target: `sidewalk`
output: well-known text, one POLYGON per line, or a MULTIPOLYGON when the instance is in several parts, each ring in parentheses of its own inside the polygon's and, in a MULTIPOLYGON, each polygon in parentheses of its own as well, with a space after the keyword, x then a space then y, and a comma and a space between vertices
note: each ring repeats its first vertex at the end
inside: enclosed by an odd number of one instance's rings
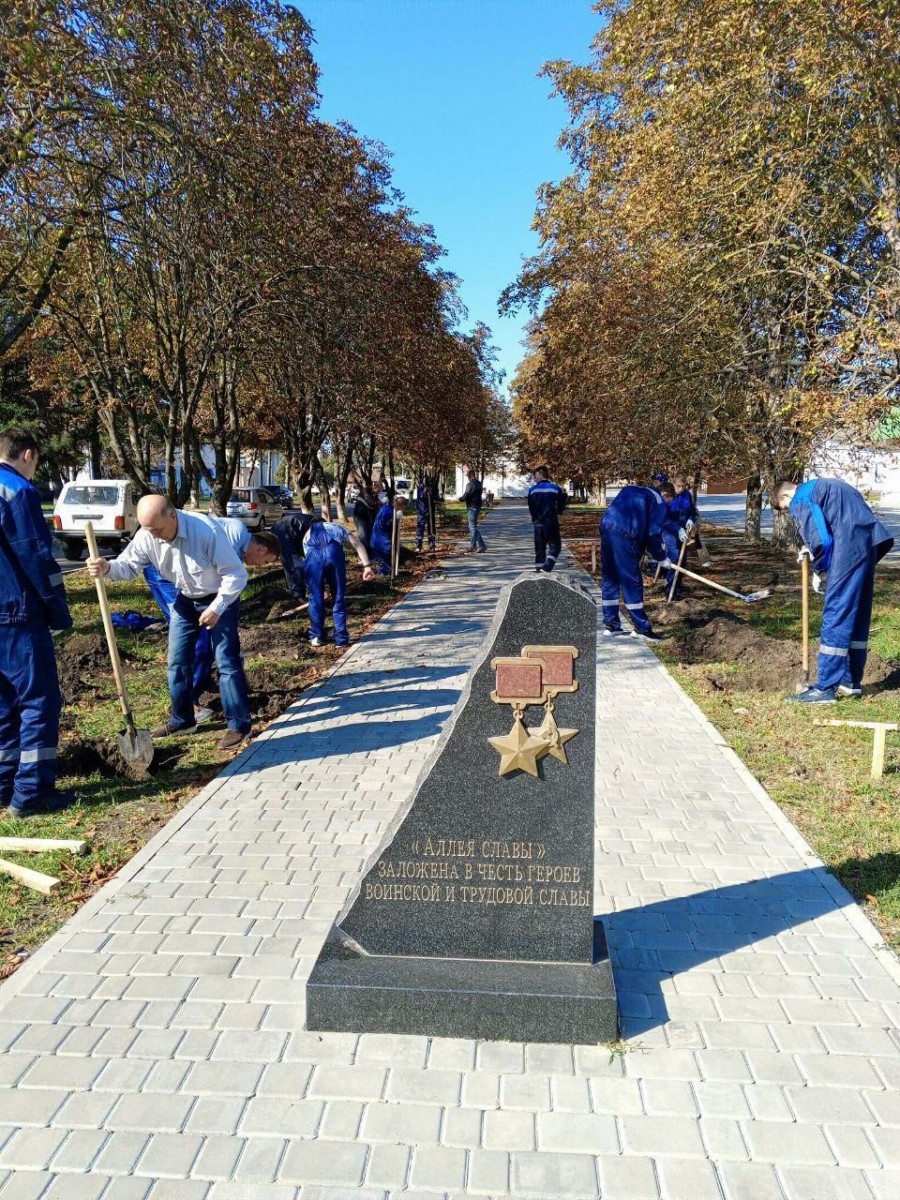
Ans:
POLYGON ((530 1045, 376 1035, 317 1034, 303 1030, 305 981, 323 938, 388 822, 408 793, 459 693, 502 586, 531 564, 531 531, 524 505, 494 510, 484 528, 489 553, 450 561, 434 573, 180 814, 0 990, 0 1200, 411 1200, 476 1196, 627 1200, 892 1200, 900 1194, 900 969, 861 913, 647 649, 634 641, 599 641, 597 911, 606 914, 627 1041, 615 1048, 530 1045))

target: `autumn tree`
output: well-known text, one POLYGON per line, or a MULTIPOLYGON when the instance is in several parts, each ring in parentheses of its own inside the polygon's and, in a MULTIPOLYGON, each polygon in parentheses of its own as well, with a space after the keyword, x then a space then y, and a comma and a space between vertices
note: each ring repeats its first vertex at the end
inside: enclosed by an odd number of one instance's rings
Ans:
POLYGON ((548 72, 571 110, 571 125, 563 137, 576 171, 559 186, 544 188, 537 220, 543 249, 507 296, 507 303, 531 302, 536 312, 531 352, 515 385, 521 409, 536 430, 550 418, 542 411, 555 395, 561 405, 562 425, 600 434, 584 442, 604 450, 603 471, 631 475, 671 461, 743 469, 752 483, 747 532, 758 534, 758 501, 762 484, 799 472, 817 438, 869 426, 896 394, 896 253, 890 227, 896 220, 897 40, 890 35, 890 5, 879 2, 840 5, 770 3, 762 0, 704 0, 700 3, 610 0, 597 8, 607 23, 596 39, 591 65, 552 64, 548 72), (582 402, 596 419, 569 415, 582 402))

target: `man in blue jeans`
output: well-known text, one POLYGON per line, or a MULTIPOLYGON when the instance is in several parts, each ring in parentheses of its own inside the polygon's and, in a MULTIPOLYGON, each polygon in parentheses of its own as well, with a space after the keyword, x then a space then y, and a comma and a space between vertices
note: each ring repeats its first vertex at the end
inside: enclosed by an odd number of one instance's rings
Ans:
POLYGON ((196 730, 193 702, 193 667, 197 642, 201 628, 209 629, 218 668, 220 692, 228 729, 219 744, 221 749, 237 748, 251 730, 248 689, 241 656, 238 630, 239 612, 238 598, 248 579, 246 568, 222 528, 210 518, 177 510, 162 496, 150 495, 141 499, 136 510, 140 528, 130 544, 115 560, 89 559, 86 567, 92 576, 107 576, 114 581, 132 579, 146 566, 156 566, 161 576, 176 585, 177 594, 171 609, 168 655, 168 679, 172 711, 168 721, 151 732, 157 737, 196 730))
POLYGON ((471 550, 477 552, 485 552, 486 545, 478 526, 478 522, 483 500, 483 485, 473 468, 467 471, 468 483, 461 500, 466 506, 471 550))

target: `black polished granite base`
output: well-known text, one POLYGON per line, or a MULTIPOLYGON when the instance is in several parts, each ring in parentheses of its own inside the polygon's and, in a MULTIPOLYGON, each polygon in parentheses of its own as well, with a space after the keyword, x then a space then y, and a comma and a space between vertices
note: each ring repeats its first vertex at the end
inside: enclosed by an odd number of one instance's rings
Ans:
POLYGON ((616 1041, 618 1034, 616 993, 601 922, 594 922, 595 961, 591 964, 521 962, 358 955, 349 946, 333 941, 325 945, 307 986, 307 1028, 323 1031, 377 1032, 567 1044, 591 1044, 616 1041))

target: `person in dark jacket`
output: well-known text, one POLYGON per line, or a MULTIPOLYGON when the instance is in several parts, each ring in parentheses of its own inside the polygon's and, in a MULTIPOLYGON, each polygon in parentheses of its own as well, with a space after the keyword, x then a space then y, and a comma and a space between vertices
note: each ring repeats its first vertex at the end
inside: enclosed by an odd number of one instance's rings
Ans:
POLYGON ((623 487, 607 509, 600 523, 603 621, 605 637, 624 634, 619 613, 620 591, 623 596, 626 610, 634 626, 633 635, 651 642, 663 640, 654 632, 644 607, 643 579, 641 571, 641 559, 647 549, 666 567, 672 567, 661 537, 667 514, 667 505, 675 496, 672 484, 662 483, 658 489, 635 485, 623 487))
POLYGON ((468 484, 460 500, 466 505, 468 525, 470 537, 470 550, 485 553, 486 545, 478 526, 478 522, 483 502, 483 485, 472 468, 467 471, 468 484))
MULTIPOLYGON (((667 513, 662 532, 662 537, 667 557, 673 562, 677 562, 681 551, 681 546, 695 528, 697 517, 697 513, 692 494, 683 475, 676 475, 671 482, 675 497, 667 504, 667 513)), ((666 591, 676 600, 680 598, 683 577, 672 568, 666 572, 666 591), (672 590, 673 581, 675 585, 674 594, 672 590)), ((664 481, 659 481, 659 486, 653 486, 657 492, 664 481)))
POLYGON ((380 507, 380 503, 378 495, 372 484, 364 480, 360 480, 358 496, 354 504, 353 514, 358 538, 370 550, 371 540, 374 524, 380 507))
POLYGON ((438 494, 438 482, 435 477, 426 475, 417 486, 416 495, 417 522, 416 529, 416 550, 420 552, 423 548, 424 537, 427 530, 430 551, 434 551, 436 547, 436 509, 438 494))
POLYGON ((789 512, 804 545, 800 553, 812 559, 814 591, 825 591, 815 685, 787 698, 791 701, 807 704, 832 704, 839 697, 859 698, 862 692, 862 681, 867 657, 876 565, 891 549, 895 541, 856 489, 838 478, 820 478, 802 484, 780 481, 772 492, 772 508, 789 512))
POLYGON ((548 467, 542 466, 535 469, 533 473, 534 482, 528 493, 528 508, 533 521, 536 571, 552 571, 561 552, 561 537, 559 525, 559 517, 565 509, 568 498, 566 492, 549 478, 548 467))
POLYGON ((62 701, 51 632, 71 628, 62 574, 53 556, 52 539, 43 514, 38 490, 31 481, 37 468, 39 454, 36 440, 23 430, 11 429, 0 434, 0 804, 8 805, 11 816, 24 817, 65 808, 75 800, 71 792, 56 790, 56 765, 62 701))

